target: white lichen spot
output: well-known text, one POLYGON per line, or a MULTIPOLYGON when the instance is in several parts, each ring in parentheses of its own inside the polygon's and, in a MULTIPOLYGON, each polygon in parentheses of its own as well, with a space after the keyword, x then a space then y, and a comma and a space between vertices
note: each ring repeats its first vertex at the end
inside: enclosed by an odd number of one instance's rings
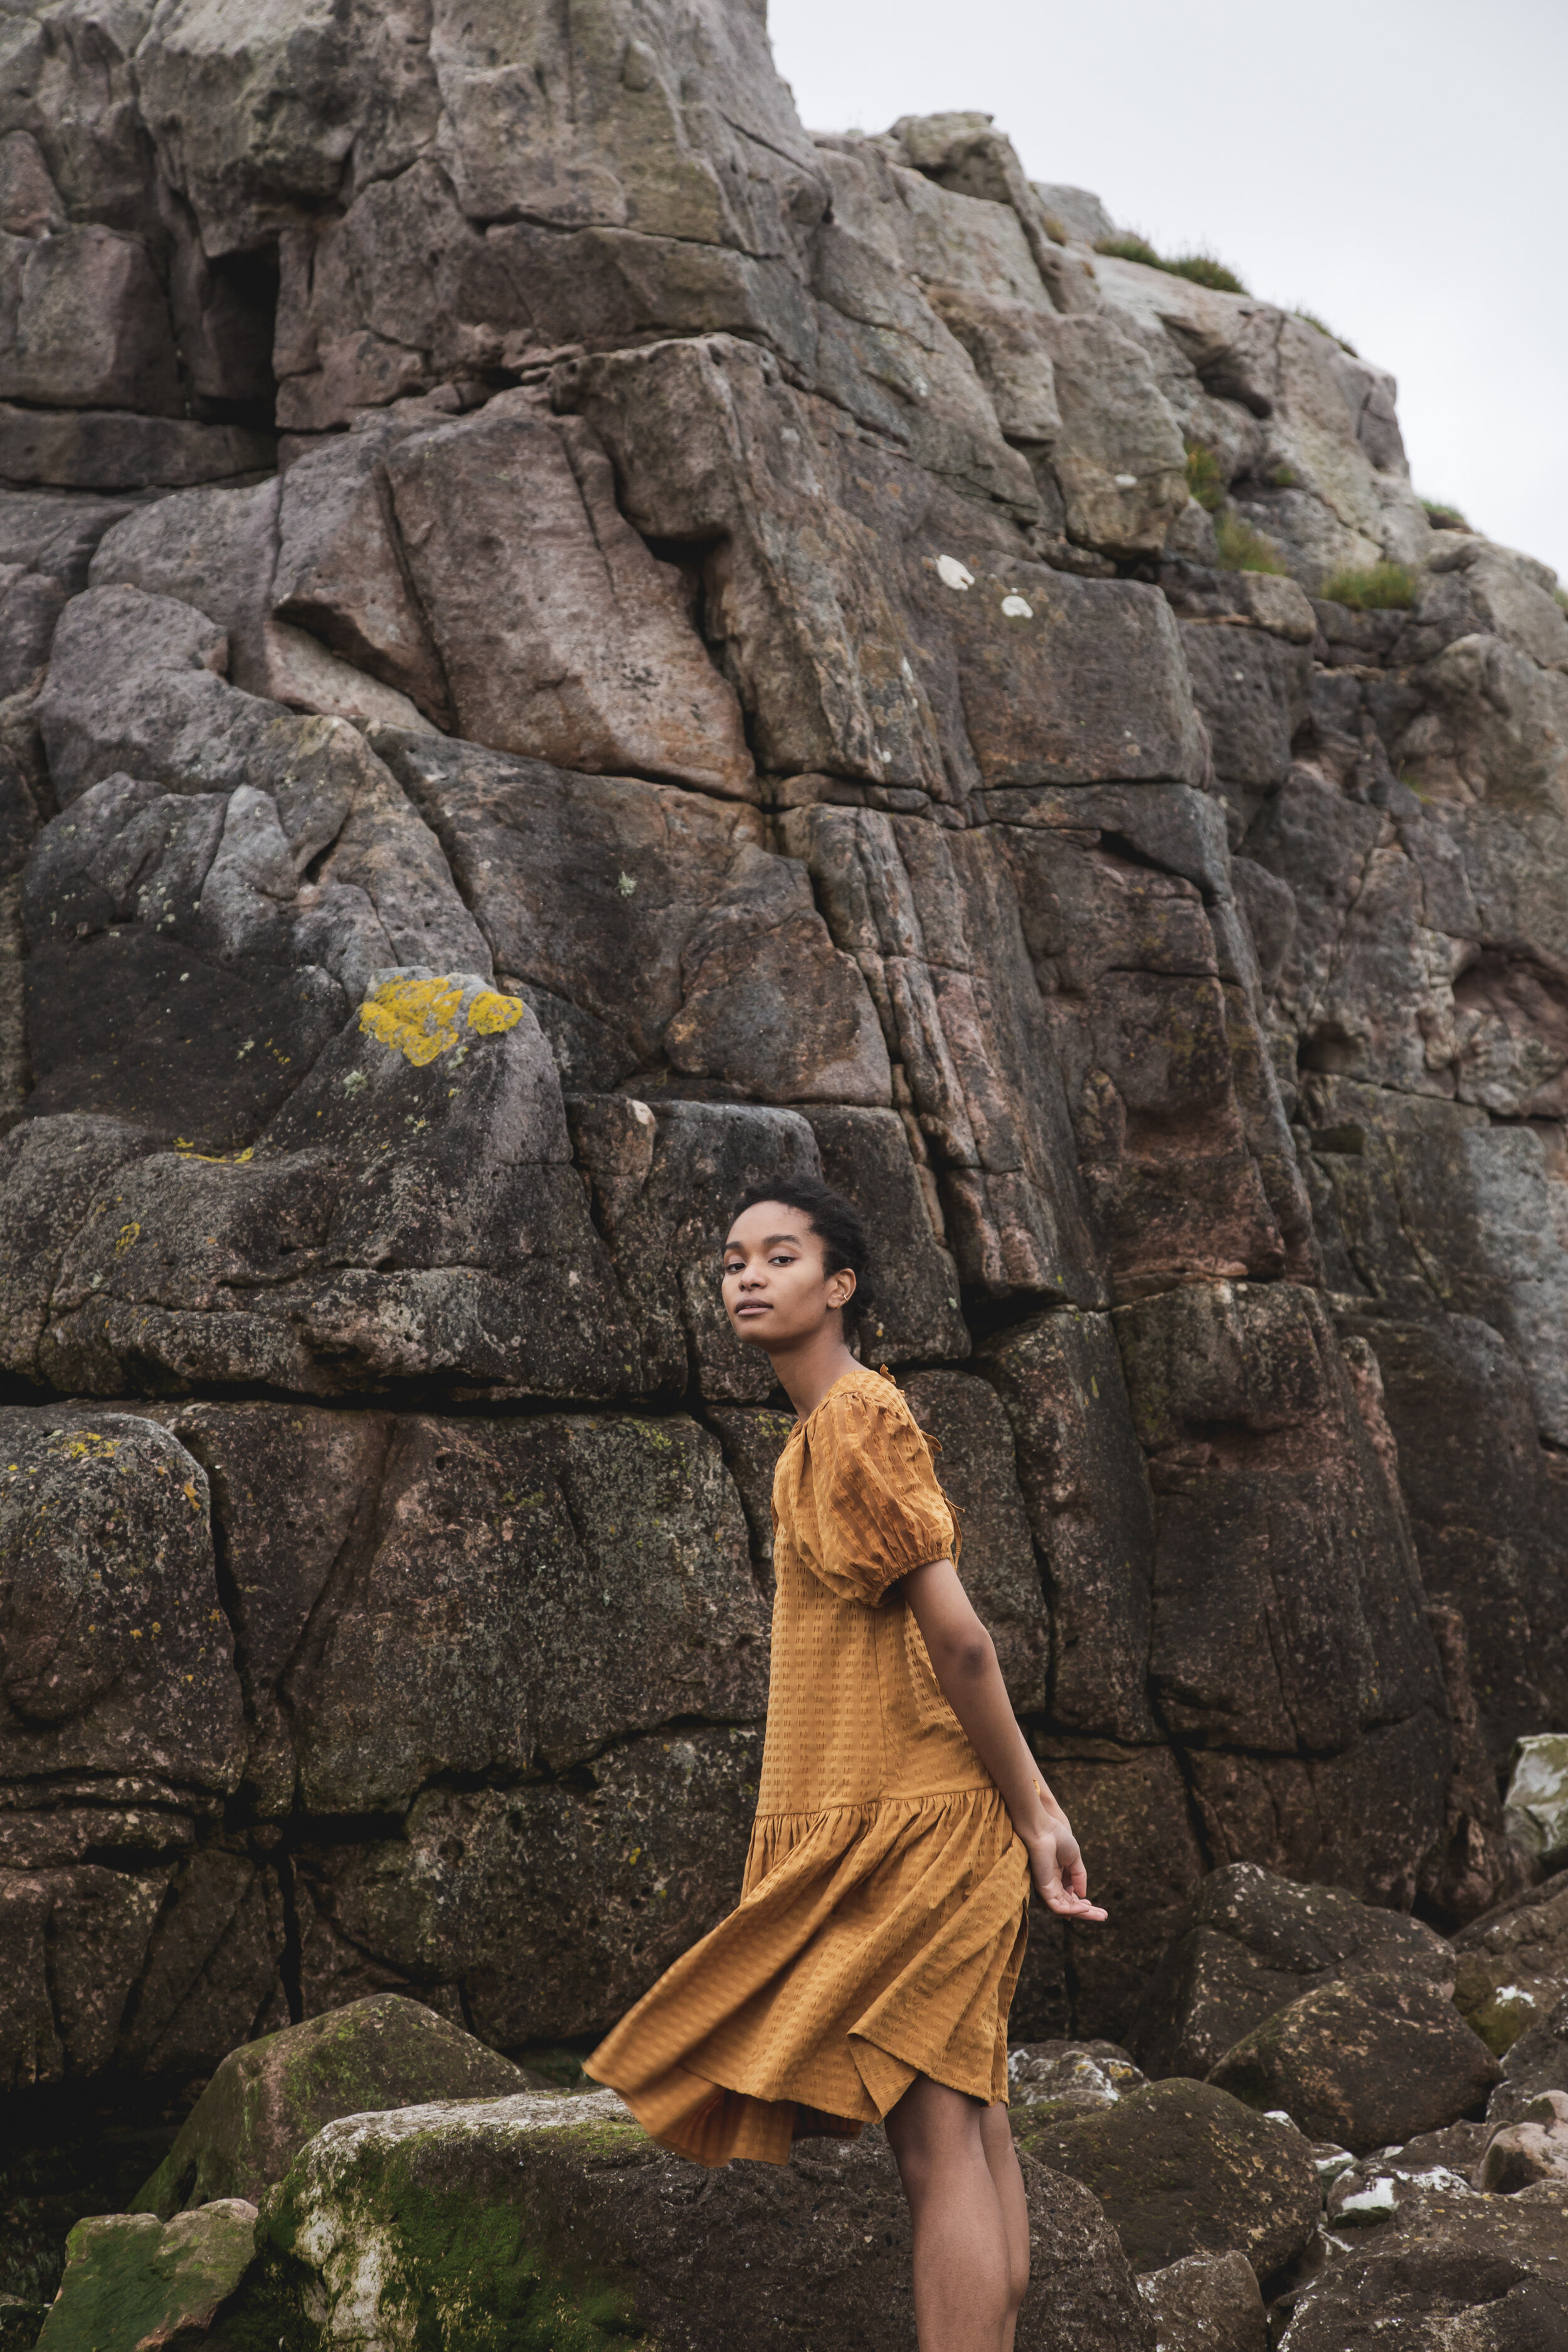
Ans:
POLYGON ((352 1097, 363 1089, 368 1083, 367 1076, 363 1070, 353 1069, 345 1074, 342 1081, 342 1087, 344 1094, 352 1097))
POLYGON ((974 576, 958 559, 947 554, 941 554, 936 560, 937 573, 944 585, 957 592, 967 592, 974 583, 974 576))
POLYGON ((635 877, 623 870, 618 873, 616 887, 618 895, 624 898, 628 898, 634 894, 637 886, 635 877))
POLYGON ((1336 2218, 1340 2220, 1379 2221, 1394 2213, 1398 2202, 1396 2187, 1393 2179, 1385 2177, 1373 2181, 1365 2189, 1345 2197, 1339 2206, 1336 2218))
POLYGON ((1010 593, 1002 599, 1001 609, 1004 615, 1012 618, 1033 619, 1033 608, 1024 597, 1016 593, 1010 593))
POLYGON ((1132 488, 1138 487, 1138 476, 1129 473, 1118 473, 1114 478, 1116 487, 1120 489, 1132 488))

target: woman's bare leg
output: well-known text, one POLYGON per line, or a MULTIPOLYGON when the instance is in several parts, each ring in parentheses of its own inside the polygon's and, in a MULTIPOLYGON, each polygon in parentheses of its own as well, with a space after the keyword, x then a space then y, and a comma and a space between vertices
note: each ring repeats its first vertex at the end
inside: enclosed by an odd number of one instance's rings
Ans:
MULTIPOLYGON (((917 2078, 886 2118, 886 2127, 912 2217, 915 2315, 920 2352, 1008 2352, 1018 2300, 1014 2294, 1016 2260, 1008 2218, 983 2134, 987 2110, 981 2103, 921 2076, 917 2078)), ((1026 2263, 1027 2234, 1026 2216, 1023 2255, 1026 2263)))
POLYGON ((980 2120, 982 2143, 997 2194, 1006 2236, 1009 2273, 1009 2305, 1003 2335, 1003 2352, 1012 2352, 1018 2313, 1028 2285, 1030 2267, 1028 2205, 1005 2103, 995 2103, 984 2110, 980 2120))

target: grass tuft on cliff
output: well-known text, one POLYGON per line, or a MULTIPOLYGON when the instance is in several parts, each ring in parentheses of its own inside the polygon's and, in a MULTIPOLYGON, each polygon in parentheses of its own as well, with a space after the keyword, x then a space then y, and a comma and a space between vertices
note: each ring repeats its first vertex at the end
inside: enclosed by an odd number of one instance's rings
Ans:
POLYGON ((1331 576, 1319 592, 1323 600, 1342 604, 1355 612, 1409 608, 1415 601, 1417 581, 1410 567, 1386 560, 1363 568, 1345 568, 1331 576))
POLYGON ((1233 271, 1210 253, 1201 252, 1169 258, 1163 257, 1146 238, 1133 232, 1097 240, 1094 249, 1100 254, 1142 264, 1187 279, 1214 290, 1245 296, 1250 291, 1233 271))
POLYGON ((1321 316, 1307 309, 1297 306, 1291 314, 1333 341, 1351 357, 1360 357, 1356 347, 1346 339, 1339 335, 1321 316))
POLYGON ((1231 509, 1226 509, 1215 515, 1215 534, 1220 567, 1229 571, 1245 571, 1286 577, 1289 569, 1271 542, 1231 509))
POLYGON ((1423 499, 1421 502, 1433 529, 1472 534, 1473 529, 1460 509, 1447 502, 1423 499))
POLYGON ((1189 439, 1186 443, 1185 474, 1189 493, 1207 512, 1214 513, 1223 505, 1226 494, 1226 481, 1217 456, 1210 447, 1200 442, 1189 439))

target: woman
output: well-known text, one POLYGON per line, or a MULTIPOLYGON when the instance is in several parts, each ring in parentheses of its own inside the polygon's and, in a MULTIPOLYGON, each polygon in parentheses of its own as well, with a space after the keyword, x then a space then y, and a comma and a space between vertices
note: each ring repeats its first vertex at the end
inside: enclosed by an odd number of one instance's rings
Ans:
POLYGON ((743 1195, 723 1249, 722 1298, 736 1333, 766 1352, 799 1417, 775 1470, 773 1660, 759 1801, 740 1906, 646 1995, 588 2061, 588 2073, 619 2092, 656 2139, 704 2165, 741 2156, 784 2162, 793 2139, 817 2133, 853 2137, 866 2122, 883 2119, 913 2218, 916 2315, 921 2352, 1008 2352, 1028 2274, 1027 2207, 1005 2110, 1007 2015, 1025 1947, 1029 1885, 1059 1916, 1095 1920, 1079 1850, 1015 1721, 992 1645, 954 1571, 955 1529, 923 1436, 889 1376, 865 1369, 847 1345, 847 1322, 868 1305, 866 1234, 852 1206, 823 1184, 792 1180, 743 1195))

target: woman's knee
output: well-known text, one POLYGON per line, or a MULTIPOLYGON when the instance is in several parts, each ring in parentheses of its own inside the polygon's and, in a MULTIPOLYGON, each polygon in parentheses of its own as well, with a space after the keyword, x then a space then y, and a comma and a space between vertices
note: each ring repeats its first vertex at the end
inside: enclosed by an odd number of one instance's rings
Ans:
POLYGON ((921 2076, 886 2117, 886 2132, 907 2193, 914 2197, 952 2167, 984 2158, 981 2130, 984 2109, 963 2095, 921 2076))

